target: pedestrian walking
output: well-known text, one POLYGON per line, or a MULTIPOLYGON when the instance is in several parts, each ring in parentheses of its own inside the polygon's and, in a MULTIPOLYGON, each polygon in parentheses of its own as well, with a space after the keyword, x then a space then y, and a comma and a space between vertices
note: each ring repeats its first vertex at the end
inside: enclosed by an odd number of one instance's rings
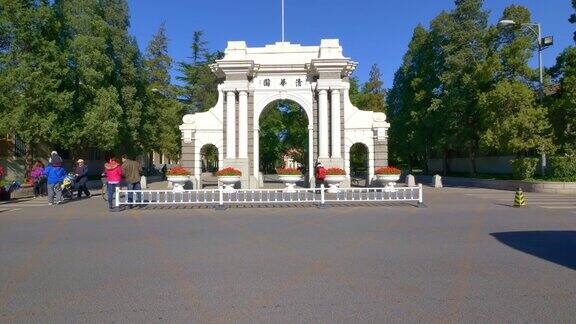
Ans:
POLYGON ((61 186, 65 176, 66 172, 62 164, 62 159, 56 154, 51 155, 50 161, 56 161, 49 164, 43 171, 43 173, 46 177, 48 196, 48 201, 49 205, 59 204, 62 203, 62 193, 61 186))
POLYGON ((116 162, 115 158, 111 158, 106 164, 105 162, 104 169, 105 175, 107 179, 107 189, 108 199, 109 211, 118 211, 114 205, 114 200, 116 188, 120 185, 122 174, 122 169, 120 165, 116 162))
POLYGON ((31 171, 30 175, 32 182, 33 186, 34 198, 36 198, 39 196, 46 196, 46 178, 43 173, 44 171, 44 165, 39 159, 34 165, 31 171))
POLYGON ((77 198, 80 199, 83 192, 88 199, 91 195, 86 185, 88 178, 88 167, 83 159, 77 160, 77 165, 74 169, 74 173, 76 177, 75 181, 76 181, 78 193, 77 191, 77 198))
MULTIPOLYGON (((140 163, 134 160, 128 159, 126 155, 122 155, 122 174, 126 180, 128 190, 141 190, 141 182, 140 184, 141 176, 141 167, 140 163)), ((132 208, 133 196, 134 196, 132 192, 128 192, 127 198, 130 208, 132 208)), ((142 202, 141 197, 141 192, 136 193, 137 198, 136 201, 138 202, 142 202)))

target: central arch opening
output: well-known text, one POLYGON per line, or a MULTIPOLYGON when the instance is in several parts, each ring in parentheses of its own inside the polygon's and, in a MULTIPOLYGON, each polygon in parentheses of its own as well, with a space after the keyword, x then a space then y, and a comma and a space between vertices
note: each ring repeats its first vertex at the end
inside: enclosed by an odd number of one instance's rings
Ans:
POLYGON ((268 104, 263 110, 259 118, 259 168, 263 181, 264 188, 280 188, 284 187, 283 183, 278 179, 277 173, 277 169, 285 167, 300 169, 303 175, 303 182, 296 184, 303 187, 306 186, 306 174, 309 169, 308 162, 309 153, 308 128, 309 123, 307 115, 304 109, 296 102, 289 100, 277 100, 268 104))

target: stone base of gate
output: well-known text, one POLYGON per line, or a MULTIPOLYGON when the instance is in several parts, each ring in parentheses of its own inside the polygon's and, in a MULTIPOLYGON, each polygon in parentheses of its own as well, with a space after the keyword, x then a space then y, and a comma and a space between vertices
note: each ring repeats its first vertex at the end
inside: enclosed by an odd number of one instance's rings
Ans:
POLYGON ((251 182, 249 159, 245 158, 246 159, 224 159, 224 168, 231 167, 240 170, 242 174, 240 181, 240 188, 245 189, 255 189, 259 187, 251 187, 252 180, 251 182))

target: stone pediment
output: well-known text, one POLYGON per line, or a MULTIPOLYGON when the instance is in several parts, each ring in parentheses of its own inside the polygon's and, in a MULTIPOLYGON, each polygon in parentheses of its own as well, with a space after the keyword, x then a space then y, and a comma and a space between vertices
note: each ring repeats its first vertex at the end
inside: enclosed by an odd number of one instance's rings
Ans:
POLYGON ((211 67, 218 76, 230 80, 238 80, 242 78, 251 78, 256 76, 259 72, 269 74, 305 73, 310 75, 317 76, 321 74, 325 77, 336 79, 347 76, 355 69, 357 63, 344 56, 338 39, 322 39, 320 46, 304 46, 287 42, 280 42, 262 47, 247 47, 246 41, 229 41, 226 49, 224 58, 215 62, 211 67))

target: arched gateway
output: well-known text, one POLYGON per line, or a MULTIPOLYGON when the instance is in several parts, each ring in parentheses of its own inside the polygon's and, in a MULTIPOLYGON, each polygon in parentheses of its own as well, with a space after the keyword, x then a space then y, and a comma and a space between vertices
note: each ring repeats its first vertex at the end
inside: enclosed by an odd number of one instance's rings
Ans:
MULTIPOLYGON (((217 104, 207 112, 185 115, 180 129, 182 133, 182 165, 194 174, 195 188, 198 188, 201 171, 201 148, 208 143, 217 146, 220 167, 235 167, 242 171, 241 188, 259 188, 259 119, 262 112, 269 103, 278 100, 292 100, 302 107, 308 116, 309 159, 308 165, 312 166, 317 160, 328 167, 340 167, 347 171, 349 182, 350 168, 349 157, 350 147, 356 143, 364 143, 368 149, 368 177, 373 180, 375 167, 387 166, 387 130, 389 126, 384 113, 358 110, 349 100, 349 76, 358 64, 343 55, 338 39, 324 39, 319 46, 303 46, 286 42, 281 42, 263 47, 247 48, 245 41, 230 41, 223 58, 212 65, 212 71, 225 80, 218 87, 219 95, 217 104)), ((313 174, 308 173, 309 182, 314 185, 313 174)))

